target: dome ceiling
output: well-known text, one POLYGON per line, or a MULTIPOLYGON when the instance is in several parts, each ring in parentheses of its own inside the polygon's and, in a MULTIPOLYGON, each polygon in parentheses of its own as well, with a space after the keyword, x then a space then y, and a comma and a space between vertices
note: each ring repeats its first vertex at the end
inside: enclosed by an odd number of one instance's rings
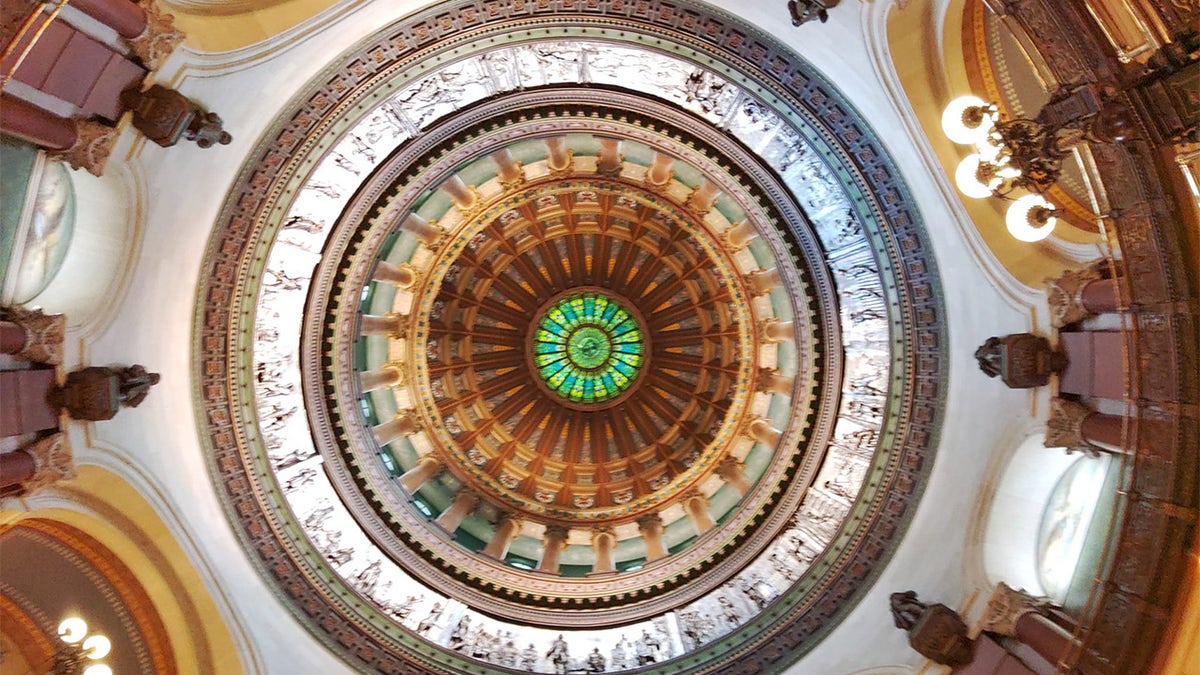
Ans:
POLYGON ((501 13, 472 5, 447 5, 400 22, 348 53, 278 124, 235 188, 211 245, 197 322, 197 371, 216 474, 246 543, 313 631, 353 664, 386 672, 461 672, 480 666, 551 672, 559 633, 575 661, 601 646, 614 670, 644 652, 685 672, 706 672, 738 660, 760 666, 797 657, 847 608, 896 543, 927 471, 943 377, 937 279, 907 193, 866 125, 797 58, 745 27, 708 10, 602 3, 579 15, 528 4, 501 13))

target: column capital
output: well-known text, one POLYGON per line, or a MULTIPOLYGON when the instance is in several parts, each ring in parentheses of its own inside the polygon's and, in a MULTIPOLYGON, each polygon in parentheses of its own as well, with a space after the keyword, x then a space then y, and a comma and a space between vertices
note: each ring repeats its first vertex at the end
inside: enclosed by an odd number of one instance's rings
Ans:
POLYGON ((635 521, 640 531, 644 531, 656 528, 661 530, 664 526, 661 516, 657 513, 650 513, 639 517, 635 521))
POLYGON ((31 455, 35 464, 35 472, 32 478, 23 483, 24 494, 28 494, 64 480, 74 478, 76 474, 73 456, 66 433, 58 432, 44 438, 39 439, 21 449, 31 455))
POLYGON ((781 321, 776 318, 770 318, 764 320, 759 323, 759 337, 762 342, 769 343, 777 343, 794 338, 794 324, 790 321, 781 321))
POLYGON ((545 527, 544 539, 547 541, 558 541, 560 545, 565 546, 571 528, 564 525, 552 524, 545 527))
POLYGON ((55 365, 61 364, 65 327, 65 316, 61 314, 45 314, 41 309, 31 309, 16 306, 12 307, 0 307, 0 321, 8 321, 20 327, 24 333, 24 346, 12 356, 17 359, 34 362, 55 365))
POLYGON ((1103 279, 1102 268, 1106 261, 1098 261, 1082 269, 1068 269, 1056 278, 1049 278, 1045 280, 1047 297, 1053 326, 1059 328, 1080 321, 1091 314, 1084 306, 1082 297, 1084 288, 1089 284, 1103 279))
POLYGON ((1046 430, 1044 441, 1045 447, 1062 447, 1073 448, 1090 445, 1085 439, 1082 428, 1085 419, 1095 412, 1078 402, 1058 397, 1053 397, 1050 402, 1050 410, 1046 425, 1046 430))
POLYGON ((1001 581, 995 588, 988 600, 985 612, 979 623, 981 630, 1008 636, 1016 636, 1016 623, 1023 615, 1032 612, 1044 615, 1053 605, 1046 599, 1033 596, 1022 590, 1012 588, 1001 581))
POLYGON ((147 2, 137 5, 144 12, 146 26, 142 33, 129 42, 132 50, 151 72, 156 71, 161 65, 185 39, 185 34, 174 26, 174 17, 161 9, 158 2, 147 2))
POLYGON ((746 275, 745 279, 749 292, 754 296, 760 296, 765 295, 775 288, 782 286, 782 279, 779 270, 775 267, 757 270, 746 275))
POLYGON ((757 417, 750 420, 748 420, 744 428, 744 433, 754 441, 768 445, 773 445, 778 443, 782 436, 782 431, 775 429, 767 418, 763 417, 757 417))

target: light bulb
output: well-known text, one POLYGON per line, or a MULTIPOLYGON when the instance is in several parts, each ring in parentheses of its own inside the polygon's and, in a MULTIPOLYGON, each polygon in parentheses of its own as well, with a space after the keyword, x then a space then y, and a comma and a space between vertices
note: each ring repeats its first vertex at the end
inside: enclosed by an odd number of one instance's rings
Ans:
POLYGON ((110 653, 112 645, 110 640, 105 635, 93 634, 83 641, 82 646, 85 651, 89 659, 96 660, 101 659, 110 653))
POLYGON ((956 143, 971 144, 981 140, 992 129, 996 116, 991 105, 979 97, 969 95, 957 98, 951 101, 943 112, 942 127, 946 136, 956 143))
POLYGON ((1012 203, 1007 211, 1005 220, 1008 231, 1016 239, 1026 242, 1036 242, 1047 238, 1056 226, 1055 207, 1040 195, 1034 194, 1028 194, 1018 199, 1012 203))
POLYGON ((107 664, 93 664, 83 671, 82 675, 114 675, 112 670, 107 664))
POLYGON ((76 617, 68 617, 61 622, 58 627, 58 635, 62 641, 71 644, 78 642, 83 639, 88 630, 87 624, 82 618, 76 617))
POLYGON ((955 172, 955 181, 960 191, 967 197, 978 199, 984 199, 992 196, 992 187, 999 184, 999 179, 992 179, 986 186, 977 178, 980 166, 980 156, 972 154, 965 158, 958 166, 955 172))

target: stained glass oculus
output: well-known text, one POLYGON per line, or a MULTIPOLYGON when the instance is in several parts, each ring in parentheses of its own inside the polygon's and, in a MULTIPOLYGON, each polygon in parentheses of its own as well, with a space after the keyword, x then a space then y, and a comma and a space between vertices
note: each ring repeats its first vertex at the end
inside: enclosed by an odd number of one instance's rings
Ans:
POLYGON ((620 396, 633 384, 645 360, 645 342, 642 328, 631 312, 614 299, 600 292, 588 291, 565 297, 551 305, 538 321, 532 343, 533 362, 538 374, 550 390, 569 401, 580 404, 601 403, 620 396))

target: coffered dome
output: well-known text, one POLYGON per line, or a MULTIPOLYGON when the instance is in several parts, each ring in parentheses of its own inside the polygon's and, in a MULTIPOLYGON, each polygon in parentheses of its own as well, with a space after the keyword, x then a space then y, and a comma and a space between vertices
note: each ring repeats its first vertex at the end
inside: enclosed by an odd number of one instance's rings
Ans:
MULTIPOLYGON (((806 66, 725 16, 702 15, 722 46, 696 44, 693 30, 659 18, 624 19, 619 30, 581 12, 571 20, 527 4, 528 19, 461 14, 465 28, 421 14, 392 27, 345 56, 345 69, 313 91, 270 140, 231 200, 225 236, 212 252, 216 280, 242 249, 255 261, 239 269, 231 341, 212 346, 253 352, 253 362, 227 378, 230 406, 206 415, 237 424, 237 454, 217 461, 246 533, 303 615, 340 618, 313 628, 381 670, 446 672, 515 665, 515 642, 545 653, 563 640, 578 654, 642 634, 659 661, 702 672, 732 654, 717 642, 735 634, 740 644, 785 640, 789 648, 759 653, 767 661, 791 653, 852 602, 861 579, 885 558, 920 487, 936 415, 925 414, 940 394, 937 280, 915 212, 870 129, 806 66), (437 25, 437 53, 397 47, 421 36, 437 25)), ((215 361, 201 367, 211 380, 222 368, 215 361)))

